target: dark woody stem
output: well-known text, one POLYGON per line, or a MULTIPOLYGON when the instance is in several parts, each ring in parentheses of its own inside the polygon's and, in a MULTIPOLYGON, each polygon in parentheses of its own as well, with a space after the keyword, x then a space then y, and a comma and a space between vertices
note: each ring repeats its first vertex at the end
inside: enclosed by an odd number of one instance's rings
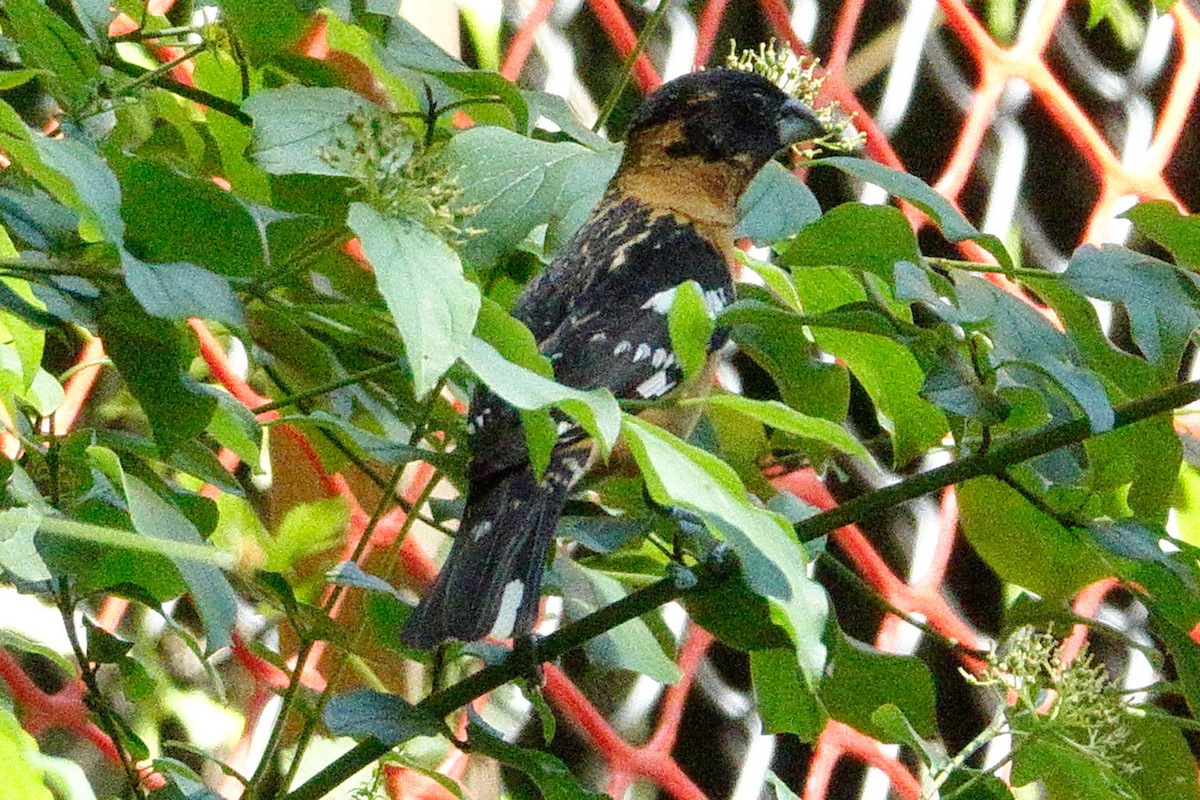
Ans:
MULTIPOLYGON (((898 484, 872 492, 796 524, 796 533, 805 542, 846 525, 864 520, 880 512, 939 489, 978 477, 999 474, 1011 466, 1073 444, 1080 443, 1095 435, 1087 418, 1078 418, 997 446, 990 450, 911 477, 898 484)), ((698 588, 713 587, 733 573, 728 562, 711 561, 698 566, 693 573, 695 580, 681 580, 678 574, 666 577, 553 633, 538 643, 535 653, 539 662, 549 662, 603 633, 698 588)), ((528 660, 512 656, 424 699, 416 708, 432 718, 440 718, 505 683, 528 673, 528 660)), ((354 747, 286 796, 284 800, 317 800, 364 767, 388 753, 394 745, 369 738, 354 747)), ((1140 422, 1200 399, 1200 380, 1181 384, 1116 407, 1114 429, 1140 422)))

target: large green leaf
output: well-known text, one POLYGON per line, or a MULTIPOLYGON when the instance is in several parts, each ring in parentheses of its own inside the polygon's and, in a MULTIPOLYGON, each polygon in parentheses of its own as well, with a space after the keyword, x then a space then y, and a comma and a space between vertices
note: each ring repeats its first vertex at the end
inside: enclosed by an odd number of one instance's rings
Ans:
POLYGON ((146 413, 156 441, 162 451, 167 452, 178 448, 205 430, 214 411, 216 401, 196 390, 194 381, 186 374, 194 349, 194 343, 175 325, 148 315, 130 300, 119 302, 114 298, 103 309, 98 321, 108 355, 126 380, 130 391, 146 413))
POLYGON ((1110 571, 1078 534, 1067 529, 1035 507, 1014 489, 995 478, 981 477, 960 486, 958 496, 962 529, 969 542, 990 567, 1006 581, 1031 590, 1048 599, 1057 600, 1068 598, 1088 584, 1108 575, 1110 571))
POLYGON ((749 660, 758 713, 761 717, 764 731, 768 733, 790 733, 807 742, 815 742, 824 726, 827 714, 812 689, 796 666, 794 654, 790 648, 757 649, 750 653, 749 660))
POLYGON ((1195 214, 1185 215, 1180 213, 1173 203, 1162 199, 1138 204, 1122 215, 1132 221, 1139 232, 1166 248, 1175 258, 1178 263, 1194 269, 1200 269, 1200 215, 1195 214))
POLYGON ((737 555, 748 586, 769 600, 772 610, 772 620, 788 631, 794 644, 796 665, 810 687, 818 683, 827 654, 821 636, 829 604, 822 588, 805 575, 806 556, 783 517, 754 505, 734 471, 718 458, 630 415, 623 417, 622 433, 642 472, 651 497, 662 505, 685 507, 698 514, 712 531, 726 541, 737 555))
POLYGON ((893 196, 907 200, 929 215, 948 240, 955 242, 973 240, 991 253, 1003 267, 1013 267, 1013 261, 1000 239, 993 235, 980 233, 952 204, 918 177, 907 173, 895 170, 873 161, 845 156, 838 156, 818 160, 816 164, 822 166, 831 166, 880 187, 893 196))
POLYGON ((935 691, 932 674, 927 666, 915 657, 885 653, 853 640, 838 632, 835 636, 827 678, 821 683, 820 698, 831 716, 875 738, 884 738, 888 735, 873 722, 872 716, 878 708, 890 703, 898 707, 918 734, 930 738, 937 734, 935 710, 935 691))
POLYGON ((325 707, 323 717, 326 726, 330 732, 336 735, 358 737, 369 736, 381 742, 391 745, 397 745, 419 736, 433 736, 441 732, 442 727, 437 720, 428 716, 398 695, 383 693, 368 689, 360 689, 332 697, 325 707))
POLYGON ((348 122, 355 113, 376 110, 375 106, 361 96, 346 89, 331 87, 309 87, 290 84, 281 88, 259 90, 245 100, 241 107, 254 119, 254 135, 251 153, 255 163, 266 172, 278 175, 305 174, 341 176, 342 172, 324 158, 325 149, 335 148, 339 137, 350 133, 348 122))
MULTIPOLYGON (((135 530, 143 536, 201 546, 204 540, 191 520, 175 505, 168 502, 143 481, 122 469, 119 460, 111 451, 94 454, 108 462, 111 470, 118 472, 122 479, 130 516, 135 530)), ((237 599, 229 582, 219 568, 191 559, 171 559, 188 587, 192 601, 200 615, 206 631, 206 652, 211 653, 230 644, 237 608, 237 599)))
POLYGON ((591 206, 599 199, 608 180, 616 168, 619 150, 597 152, 573 143, 549 143, 537 141, 498 127, 477 127, 455 136, 443 151, 442 158, 463 194, 460 200, 461 207, 475 210, 466 225, 484 232, 465 242, 463 253, 471 261, 487 263, 516 246, 537 224, 552 223, 548 237, 559 244, 582 222, 591 206))
POLYGON ((102 77, 98 61, 89 44, 77 31, 49 9, 46 3, 35 0, 5 0, 6 32, 15 38, 24 66, 47 70, 51 90, 57 99, 69 110, 76 110, 88 101, 101 83, 102 77))
POLYGON ((260 275, 264 269, 265 239, 263 232, 244 204, 231 192, 223 191, 210 181, 195 179, 162 164, 142 159, 120 159, 113 163, 122 189, 121 214, 127 225, 126 240, 129 249, 141 259, 156 262, 188 261, 221 275, 240 276, 260 275))
POLYGON ((580 423, 597 442, 605 454, 615 443, 621 424, 620 409, 608 389, 580 390, 564 386, 504 359, 495 348, 483 340, 472 337, 463 355, 463 361, 494 393, 514 407, 528 411, 553 407, 559 408, 580 423))
POLYGON ((1129 314, 1133 340, 1144 356, 1164 378, 1173 377, 1177 371, 1185 348, 1200 319, 1200 278, 1164 262, 1114 245, 1107 245, 1102 248, 1085 245, 1076 250, 1062 279, 1087 296, 1122 304, 1129 314))
POLYGON ((191 263, 150 264, 139 259, 125 249, 126 224, 121 215, 121 188, 114 173, 96 153, 77 141, 40 138, 32 140, 42 163, 69 181, 73 191, 64 193, 60 198, 68 207, 80 214, 82 235, 87 238, 109 242, 118 249, 127 285, 142 307, 154 317, 179 320, 194 317, 214 319, 240 328, 242 322, 241 307, 226 279, 191 263))
POLYGON ((1031 306, 983 279, 963 273, 955 273, 960 308, 968 319, 979 320, 986 331, 993 346, 990 357, 994 366, 1009 373, 1020 383, 1024 383, 1022 371, 1032 370, 1049 378, 1076 403, 1088 418, 1095 433, 1104 432, 1112 427, 1115 416, 1104 386, 1096 375, 1080 365, 1081 359, 1073 342, 1031 306))
POLYGON ((6 797, 24 800, 51 800, 54 796, 43 781, 43 770, 38 764, 43 758, 33 737, 23 730, 20 723, 11 711, 6 708, 0 708, 0 765, 3 769, 5 785, 3 791, 6 797))
POLYGON ((723 407, 754 418, 771 427, 800 437, 818 440, 840 451, 854 455, 868 462, 872 461, 871 455, 861 443, 839 425, 829 420, 804 414, 776 401, 766 401, 756 400, 739 395, 721 394, 686 402, 723 407))
POLYGON ((311 14, 319 6, 315 0, 219 0, 218 4, 233 32, 251 57, 258 62, 265 61, 287 49, 298 40, 313 21, 311 14))
MULTIPOLYGON (((921 257, 916 237, 902 213, 890 206, 873 206, 856 203, 845 203, 834 208, 801 231, 781 257, 781 263, 794 269, 804 267, 846 266, 871 272, 888 282, 892 279, 895 264, 899 262, 919 262, 921 257)), ((798 284, 805 282, 805 275, 801 271, 794 276, 798 284)))
POLYGON ((771 161, 757 174, 738 203, 740 218, 732 233, 735 238, 748 237, 756 245, 769 245, 787 238, 818 219, 821 214, 820 205, 810 189, 797 177, 779 163, 771 161))
POLYGON ((364 253, 374 269, 379 289, 387 304, 403 340, 417 399, 425 397, 445 372, 465 351, 480 305, 479 288, 464 278, 457 254, 437 236, 415 222, 385 217, 365 204, 356 203, 351 206, 347 224, 360 239, 364 253))
MULTIPOLYGON (((585 651, 592 662, 605 667, 623 669, 647 676, 663 684, 672 684, 679 680, 681 673, 674 661, 667 655, 644 620, 636 617, 589 641, 585 646, 585 651)), ((579 619, 626 596, 626 592, 615 578, 598 571, 586 568, 569 559, 557 559, 554 566, 555 573, 562 582, 564 610, 571 619, 579 619)))

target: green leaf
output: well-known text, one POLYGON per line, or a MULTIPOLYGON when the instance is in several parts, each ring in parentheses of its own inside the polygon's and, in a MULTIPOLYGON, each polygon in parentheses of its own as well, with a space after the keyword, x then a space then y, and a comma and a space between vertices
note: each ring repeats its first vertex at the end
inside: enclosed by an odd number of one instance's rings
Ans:
POLYGON ((816 341, 823 349, 840 359, 860 382, 875 405, 881 426, 893 435, 894 463, 902 466, 938 443, 949 428, 942 412, 921 396, 925 376, 911 351, 899 343, 876 335, 830 330, 815 333, 816 341))
POLYGON ((1131 796, 1127 782, 1113 770, 1080 752, 1076 747, 1045 737, 1031 738, 1013 752, 1011 783, 1018 788, 1038 780, 1044 786, 1047 800, 1126 800, 1131 796))
POLYGON ((572 143, 545 143, 496 127, 484 126, 470 129, 453 137, 440 157, 461 190, 460 208, 475 210, 465 226, 485 232, 469 239, 463 246, 464 257, 475 263, 486 264, 515 247, 538 224, 551 223, 548 241, 561 243, 582 222, 588 211, 599 199, 618 162, 619 150, 609 150, 599 153, 572 143))
MULTIPOLYGON (((57 172, 46 165, 39 154, 36 143, 41 137, 31 131, 22 119, 7 102, 0 101, 0 148, 13 163, 24 171, 64 205, 71 205, 66 198, 74 198, 74 189, 70 182, 57 172)), ((41 202, 39 205, 52 205, 41 202)))
POLYGON ((752 591, 744 579, 738 577, 724 580, 709 588, 699 588, 684 595, 682 601, 693 621, 718 638, 724 644, 744 652, 789 648, 790 638, 785 629, 772 622, 770 605, 764 596, 752 591))
POLYGON ((689 280, 676 287, 671 305, 668 311, 668 328, 672 349, 678 358, 686 379, 693 377, 704 367, 708 358, 708 346, 713 330, 712 316, 704 300, 703 291, 696 281, 689 280))
POLYGON ((323 720, 328 730, 333 734, 358 738, 369 736, 385 744, 397 745, 419 736, 435 736, 442 732, 443 725, 397 695, 383 693, 368 689, 360 689, 332 697, 326 705, 323 714, 323 720))
POLYGON ((1112 428, 1115 415, 1103 385, 1095 374, 1079 365, 1080 358, 1072 341, 1056 329, 1034 308, 983 279, 957 272, 954 277, 961 309, 968 318, 982 321, 993 347, 989 357, 994 367, 1012 375, 1016 383, 1027 383, 1029 379, 1021 380, 1020 371, 1031 368, 1051 379, 1074 401, 1089 419, 1093 431, 1099 433, 1112 428))
POLYGON ((346 420, 323 410, 318 410, 306 415, 289 415, 272 421, 271 426, 285 424, 312 431, 323 430, 340 435, 344 444, 349 445, 358 455, 392 465, 417 461, 425 461, 441 468, 453 467, 455 461, 452 456, 423 448, 411 446, 404 442, 394 441, 357 426, 346 420))
POLYGON ((759 276, 774 298, 788 309, 798 313, 802 311, 799 297, 792 282, 790 275, 784 270, 770 263, 754 260, 745 255, 741 250, 737 255, 739 262, 759 276))
POLYGON ((738 203, 740 218, 732 233, 735 239, 747 237, 756 245, 769 245, 787 238, 818 219, 821 215, 820 205, 810 189, 790 171, 777 162, 771 161, 756 175, 738 203))
MULTIPOLYGON (((886 281, 892 281, 895 265, 899 262, 920 262, 921 256, 916 237, 900 210, 887 206, 874 206, 857 203, 845 203, 834 208, 799 232, 779 261, 794 270, 794 279, 801 288, 806 279, 804 272, 796 272, 796 268, 835 266, 851 267, 873 273, 886 281)), ((810 313, 821 309, 805 307, 810 313)))
POLYGON ((423 399, 467 347, 480 305, 479 289, 464 278, 457 254, 438 237, 417 224, 406 220, 386 218, 365 204, 356 203, 351 206, 347 224, 360 240, 365 254, 374 269, 379 289, 387 304, 403 340, 417 398, 423 399))
POLYGON ((771 427, 802 437, 820 441, 840 451, 853 455, 871 463, 873 459, 865 447, 842 427, 829 420, 804 414, 777 401, 766 401, 756 400, 739 395, 722 394, 685 401, 685 404, 702 404, 726 408, 756 419, 771 427))
POLYGON ((720 323, 732 325, 732 338, 746 353, 770 375, 787 405, 809 415, 832 420, 844 420, 848 410, 850 395, 849 373, 844 365, 826 363, 818 359, 814 348, 805 348, 804 318, 776 309, 755 309, 753 315, 733 317, 733 311, 744 304, 739 302, 721 314, 720 323))
POLYGON ((263 432, 255 416, 238 400, 223 390, 214 390, 213 395, 217 401, 214 413, 207 430, 218 443, 232 451, 249 467, 253 474, 262 474, 262 458, 263 432))
POLYGON ((122 260, 126 285, 142 307, 153 316, 164 319, 181 321, 194 317, 218 321, 236 329, 245 328, 242 307, 225 278, 193 264, 182 262, 159 264, 146 263, 124 252, 122 260))
POLYGON ((795 645, 794 660, 810 686, 818 683, 827 654, 821 636, 829 606, 823 590, 805 575, 806 556, 785 519, 752 503, 735 472, 721 460, 636 417, 625 415, 622 425, 625 442, 636 459, 652 499, 665 506, 681 506, 697 513, 712 531, 726 541, 737 555, 748 586, 770 600, 772 621, 787 630, 795 645))
POLYGON ((48 82, 52 92, 68 111, 78 110, 93 96, 102 79, 99 64, 89 44, 64 20, 48 8, 46 3, 35 0, 5 0, 6 32, 15 39, 24 65, 49 73, 48 82))
POLYGON ((45 69, 15 69, 10 71, 0 72, 0 91, 8 91, 23 85, 36 78, 50 77, 53 73, 45 69))
POLYGON ((372 111, 377 108, 363 97, 346 89, 327 87, 310 87, 290 84, 281 88, 256 91, 242 103, 242 109, 254 119, 254 132, 251 157, 262 170, 275 175, 303 174, 341 176, 342 172, 330 165, 323 157, 323 150, 337 147, 338 138, 351 132, 347 122, 355 113, 372 111))
POLYGON ((343 540, 350 517, 350 510, 344 498, 336 497, 323 500, 297 504, 288 510, 274 534, 264 544, 266 555, 265 570, 284 573, 292 569, 303 558, 332 548, 343 540))
POLYGON ((1144 798, 1166 797, 1172 800, 1200 800, 1200 790, 1196 778, 1196 763, 1182 732, 1172 719, 1165 719, 1155 716, 1139 717, 1131 714, 1127 722, 1133 732, 1133 742, 1138 743, 1137 771, 1127 777, 1128 783, 1144 798))
POLYGON ((495 72, 484 70, 464 70, 442 71, 433 70, 427 73, 459 93, 458 103, 478 98, 482 102, 467 105, 466 111, 474 118, 477 124, 508 124, 519 133, 528 133, 530 120, 529 108, 522 94, 514 83, 495 72))
POLYGON ((517 747, 493 735, 475 722, 468 724, 468 752, 481 754, 495 759, 504 765, 523 773, 534 783, 544 800, 602 800, 607 796, 588 791, 573 777, 565 765, 557 758, 549 753, 517 747))
POLYGON ((935 737, 937 733, 933 676, 928 667, 918 658, 884 653, 847 637, 839 631, 835 636, 826 677, 820 687, 820 699, 831 716, 872 737, 887 741, 888 733, 873 722, 872 716, 878 708, 891 703, 900 709, 915 731, 923 737, 935 737))
POLYGON ((28 507, 6 509, 0 512, 0 567, 16 582, 33 583, 50 580, 52 576, 35 546, 34 537, 43 516, 38 510, 28 507))
POLYGON ((127 382, 130 391, 146 413, 157 444, 164 453, 175 450, 205 430, 212 416, 216 403, 214 399, 195 390, 193 381, 186 375, 195 341, 187 338, 175 325, 148 315, 130 301, 121 302, 111 301, 103 308, 98 321, 100 333, 105 342, 108 355, 127 382))
POLYGON ((980 233, 952 204, 916 176, 889 168, 876 162, 852 157, 839 156, 821 159, 814 164, 818 166, 831 166, 880 187, 895 197, 907 200, 930 216, 946 238, 953 242, 973 240, 993 255, 1001 266, 1010 269, 1015 265, 1000 239, 993 235, 980 233))
POLYGON ((1103 560, 1115 574, 1140 587, 1153 614, 1172 623, 1181 630, 1187 630, 1200 616, 1200 574, 1196 568, 1194 555, 1181 558, 1178 554, 1164 551, 1160 543, 1172 544, 1165 531, 1130 519, 1118 520, 1100 520, 1089 523, 1088 530, 1103 560))
POLYGON ((1183 456, 1183 445, 1173 427, 1171 415, 1163 415, 1120 428, 1089 439, 1084 444, 1089 470, 1087 485, 1098 513, 1115 518, 1133 515, 1149 522, 1165 524, 1171 504, 1176 492, 1177 480, 1183 456))
POLYGON ((1117 391, 1116 399, 1130 399, 1162 388, 1161 374, 1145 360, 1116 348, 1103 331, 1095 308, 1089 299, 1062 280, 1032 278, 1027 281, 1029 286, 1055 312, 1087 368, 1101 375, 1109 388, 1117 391))
POLYGON ((188 261, 220 275, 235 276, 261 275, 264 269, 265 236, 245 205, 231 192, 223 191, 208 180, 200 180, 184 175, 165 165, 138 158, 112 159, 122 190, 121 214, 127 225, 125 236, 128 248, 141 259, 153 262, 188 261))
POLYGON ((36 740, 22 729, 21 724, 8 708, 0 706, 0 763, 3 767, 5 796, 17 800, 53 800, 54 796, 43 782, 43 769, 38 765, 44 759, 39 750, 36 740))
POLYGON ((312 12, 316 10, 318 3, 313 0, 219 0, 219 5, 227 22, 243 47, 255 62, 262 62, 290 48, 313 22, 312 12))
POLYGON ((541 353, 536 340, 528 327, 505 311, 492 299, 484 296, 476 324, 475 335, 495 348, 504 359, 551 380, 555 377, 550 360, 541 353))
POLYGON ((792 733, 805 742, 815 742, 825 724, 827 715, 810 686, 797 667, 795 655, 790 648, 753 650, 749 657, 757 710, 762 719, 764 733, 792 733))
POLYGON ((1033 506, 1015 490, 995 478, 983 477, 961 484, 958 495, 962 530, 979 555, 1006 581, 1033 591, 1050 600, 1065 600, 1085 586, 1111 573, 1085 541, 1033 506))
POLYGON ((115 176, 98 154, 78 140, 33 137, 31 141, 39 159, 44 166, 68 181, 69 187, 58 181, 46 186, 57 199, 80 216, 80 233, 89 241, 103 240, 121 247, 124 241, 125 224, 120 215, 120 186, 115 176))
POLYGON ((1143 355, 1166 380, 1173 377, 1177 371, 1190 336, 1200 322, 1200 278, 1164 262, 1118 246, 1107 245, 1102 248, 1085 245, 1076 250, 1063 277, 1067 283, 1088 296, 1121 304, 1129 313, 1133 340, 1143 355))
POLYGON ((1200 645, 1190 637, 1190 627, 1180 628, 1164 618, 1156 615, 1151 617, 1152 628, 1157 637, 1161 640, 1172 661, 1177 674, 1181 691, 1193 718, 1200 716, 1200 645))
POLYGON ((87 660, 99 663, 116 663, 124 659, 133 646, 135 642, 122 639, 98 627, 85 616, 83 620, 83 625, 87 635, 86 640, 86 650, 87 660))
POLYGON ((471 338, 462 360, 493 392, 510 405, 526 411, 551 407, 559 408, 579 423, 598 443, 603 453, 607 454, 615 443, 621 424, 620 408, 608 389, 578 390, 556 383, 506 360, 489 344, 478 338, 471 338))
POLYGON ((1131 221, 1140 233, 1161 245, 1173 255, 1177 263, 1200 270, 1200 215, 1194 214, 1186 215, 1179 212, 1173 203, 1162 199, 1138 204, 1121 215, 1131 221))
MULTIPOLYGON (((206 633, 206 653, 211 653, 231 643, 231 633, 237 610, 237 599, 229 582, 217 567, 184 559, 172 559, 188 587, 189 592, 203 622, 206 633)), ((125 492, 131 518, 135 529, 144 536, 201 546, 204 541, 191 521, 175 506, 166 501, 139 479, 123 472, 125 492)))
MULTIPOLYGON (((589 641, 585 646, 585 652, 593 663, 609 668, 622 669, 647 676, 663 684, 674 684, 682 676, 677 665, 665 652, 645 622, 639 618, 634 618, 589 641)), ((626 596, 626 592, 616 579, 601 572, 584 567, 569 559, 558 559, 553 568, 562 581, 564 610, 571 619, 579 619, 626 596)))

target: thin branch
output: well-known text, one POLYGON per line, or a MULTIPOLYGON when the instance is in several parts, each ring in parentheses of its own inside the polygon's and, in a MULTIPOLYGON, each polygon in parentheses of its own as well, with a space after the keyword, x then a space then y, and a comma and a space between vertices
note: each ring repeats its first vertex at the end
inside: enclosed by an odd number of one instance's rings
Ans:
MULTIPOLYGON (((685 573, 677 573, 660 580, 557 631, 538 642, 535 652, 539 662, 553 660, 599 635, 681 596, 695 586, 712 587, 731 574, 731 564, 723 561, 711 561, 696 568, 692 573, 694 580, 687 578, 685 573)), ((449 687, 430 695, 416 706, 418 710, 431 718, 438 719, 514 679, 528 674, 529 659, 518 654, 498 664, 492 665, 449 687)), ((394 744, 368 739, 358 744, 286 796, 283 800, 318 800, 358 771, 390 751, 394 744)))
MULTIPOLYGON (((898 505, 951 485, 959 484, 973 478, 1001 473, 1007 468, 1065 447, 1085 441, 1098 433, 1092 430, 1088 418, 1077 418, 1033 434, 994 446, 989 450, 910 477, 901 482, 852 499, 828 511, 802 521, 794 527, 802 541, 809 541, 851 523, 862 521, 898 505)), ((1115 407, 1114 430, 1151 418, 1200 399, 1200 381, 1191 381, 1115 407)))
MULTIPOLYGON (((1016 464, 1083 441, 1096 434, 1086 418, 1078 418, 998 446, 987 452, 914 476, 898 484, 869 493, 796 524, 795 529, 802 540, 807 541, 936 490, 980 476, 996 474, 1016 464)), ((731 573, 728 564, 710 561, 694 570, 695 582, 682 582, 677 575, 668 576, 544 638, 535 649, 539 662, 550 661, 599 635, 678 597, 695 588, 713 587, 731 573)), ((529 664, 520 658, 508 657, 504 662, 488 667, 443 690, 433 693, 416 706, 418 710, 438 719, 527 672, 529 664)), ((286 796, 285 800, 318 800, 358 771, 389 752, 394 744, 371 739, 358 744, 286 796)), ((1200 399, 1200 381, 1191 381, 1117 407, 1114 429, 1124 427, 1200 399)))
POLYGON ((154 74, 155 70, 149 70, 109 54, 97 54, 101 63, 135 79, 148 79, 149 83, 184 98, 206 106, 213 110, 226 115, 247 126, 252 125, 252 118, 240 109, 237 104, 205 91, 183 84, 164 74, 154 74))

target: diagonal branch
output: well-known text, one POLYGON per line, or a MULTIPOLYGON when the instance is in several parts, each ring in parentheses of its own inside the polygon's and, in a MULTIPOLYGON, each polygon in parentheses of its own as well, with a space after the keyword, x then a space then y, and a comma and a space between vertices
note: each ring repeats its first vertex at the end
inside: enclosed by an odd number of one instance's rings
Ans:
MULTIPOLYGON (((1014 465, 1070 445, 1080 443, 1095 435, 1086 418, 1077 418, 936 469, 910 477, 898 484, 877 490, 805 520, 794 527, 801 540, 809 540, 941 488, 978 477, 996 474, 1014 465)), ((668 576, 549 635, 539 643, 535 652, 539 661, 551 661, 606 631, 680 597, 695 587, 712 587, 731 575, 729 562, 710 561, 694 569, 695 581, 681 580, 679 574, 668 576)), ((426 698, 416 707, 431 718, 439 718, 510 681, 528 673, 528 659, 510 657, 426 698)), ((284 800, 316 800, 392 749, 394 744, 368 738, 351 749, 286 796, 284 800)), ((1117 407, 1114 430, 1142 421, 1200 399, 1200 380, 1180 384, 1117 407)))

